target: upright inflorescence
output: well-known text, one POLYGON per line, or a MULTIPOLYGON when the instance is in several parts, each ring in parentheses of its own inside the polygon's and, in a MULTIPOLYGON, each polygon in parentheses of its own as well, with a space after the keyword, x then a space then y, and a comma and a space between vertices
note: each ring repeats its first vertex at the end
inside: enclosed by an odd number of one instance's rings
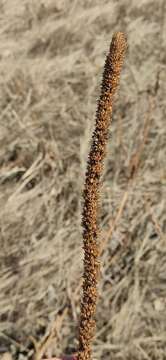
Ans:
POLYGON ((96 114, 96 119, 95 128, 92 137, 92 141, 88 161, 83 196, 84 201, 83 206, 82 218, 83 234, 84 263, 83 284, 83 293, 81 305, 81 309, 79 329, 79 345, 78 360, 91 360, 91 345, 95 331, 95 317, 97 297, 98 296, 97 285, 99 277, 100 264, 99 261, 99 247, 98 240, 99 230, 97 222, 98 217, 99 199, 101 183, 101 178, 103 167, 103 163, 106 153, 106 146, 108 138, 109 125, 111 121, 113 98, 119 82, 120 74, 124 58, 127 45, 126 39, 123 33, 119 32, 114 34, 105 63, 101 88, 101 94, 98 103, 96 114))

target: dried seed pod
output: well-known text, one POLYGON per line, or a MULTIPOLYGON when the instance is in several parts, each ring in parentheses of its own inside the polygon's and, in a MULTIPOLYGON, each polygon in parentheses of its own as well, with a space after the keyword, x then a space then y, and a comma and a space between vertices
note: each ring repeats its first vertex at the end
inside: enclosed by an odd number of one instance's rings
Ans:
POLYGON ((78 360, 91 360, 91 345, 95 331, 95 318, 97 295, 97 286, 99 275, 100 264, 99 263, 99 249, 98 240, 99 230, 97 221, 98 215, 100 189, 101 185, 101 178, 103 167, 103 163, 106 153, 106 146, 108 139, 109 126, 111 121, 113 98, 119 82, 120 74, 124 58, 127 45, 126 39, 123 33, 119 32, 114 34, 105 63, 101 88, 101 94, 98 103, 96 114, 96 119, 95 128, 92 137, 92 141, 88 161, 84 188, 83 193, 83 210, 82 215, 83 237, 84 261, 83 288, 83 293, 81 305, 81 309, 79 329, 79 345, 78 360))

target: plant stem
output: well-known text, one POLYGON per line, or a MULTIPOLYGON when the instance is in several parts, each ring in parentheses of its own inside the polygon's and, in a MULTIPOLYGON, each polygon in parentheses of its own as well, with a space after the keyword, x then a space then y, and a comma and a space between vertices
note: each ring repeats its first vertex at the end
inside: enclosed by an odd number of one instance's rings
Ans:
POLYGON ((107 55, 105 63, 101 88, 101 94, 98 103, 96 114, 96 119, 95 128, 92 137, 92 141, 88 159, 85 183, 83 193, 83 201, 84 199, 82 215, 83 237, 84 261, 83 286, 83 294, 81 304, 81 309, 79 329, 79 343, 78 360, 91 360, 92 356, 92 352, 91 348, 92 342, 95 332, 96 321, 95 323, 96 304, 98 295, 97 286, 99 278, 100 267, 99 256, 99 245, 98 241, 99 231, 98 222, 99 202, 101 183, 101 177, 103 169, 103 164, 106 153, 106 146, 108 139, 109 126, 111 121, 113 98, 119 82, 120 74, 124 58, 127 45, 126 39, 123 33, 117 32, 113 36, 108 55, 107 55))

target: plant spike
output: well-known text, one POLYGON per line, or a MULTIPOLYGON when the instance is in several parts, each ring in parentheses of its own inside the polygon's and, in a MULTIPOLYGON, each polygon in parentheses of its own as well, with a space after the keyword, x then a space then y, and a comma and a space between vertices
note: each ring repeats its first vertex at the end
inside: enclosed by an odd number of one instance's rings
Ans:
POLYGON ((99 230, 97 222, 99 209, 99 200, 101 184, 101 177, 103 169, 103 162, 106 155, 106 146, 108 139, 109 126, 111 121, 113 98, 119 82, 120 74, 124 59, 127 46, 127 42, 125 36, 122 32, 116 32, 113 36, 109 51, 105 63, 101 88, 101 93, 97 106, 95 128, 92 137, 92 141, 88 159, 83 195, 83 201, 84 199, 82 215, 83 237, 84 261, 83 286, 82 287, 83 292, 81 304, 81 308, 79 330, 79 341, 78 360, 92 360, 92 353, 91 346, 95 331, 96 322, 95 321, 96 305, 98 294, 97 286, 99 278, 100 265, 99 260, 99 244, 98 242, 99 230))

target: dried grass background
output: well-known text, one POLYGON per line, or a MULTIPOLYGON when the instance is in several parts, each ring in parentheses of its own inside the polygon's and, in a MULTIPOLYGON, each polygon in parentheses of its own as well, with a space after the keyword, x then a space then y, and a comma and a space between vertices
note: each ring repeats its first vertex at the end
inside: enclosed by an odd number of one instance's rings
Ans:
POLYGON ((118 97, 115 105, 102 190, 101 237, 101 253, 102 271, 99 290, 100 296, 97 311, 97 331, 93 350, 95 359, 165 359, 166 346, 166 241, 164 234, 166 227, 165 205, 166 163, 165 143, 166 139, 165 123, 166 109, 166 40, 165 1, 137 0, 120 2, 107 0, 101 1, 52 1, 5 0, 0 5, 0 198, 0 350, 9 348, 12 342, 17 349, 22 343, 27 349, 30 345, 29 335, 39 338, 55 327, 55 337, 49 349, 51 353, 71 352, 77 346, 76 335, 79 314, 80 280, 82 271, 81 198, 86 162, 94 119, 104 60, 113 32, 121 30, 127 33, 129 48, 122 75, 118 97))

